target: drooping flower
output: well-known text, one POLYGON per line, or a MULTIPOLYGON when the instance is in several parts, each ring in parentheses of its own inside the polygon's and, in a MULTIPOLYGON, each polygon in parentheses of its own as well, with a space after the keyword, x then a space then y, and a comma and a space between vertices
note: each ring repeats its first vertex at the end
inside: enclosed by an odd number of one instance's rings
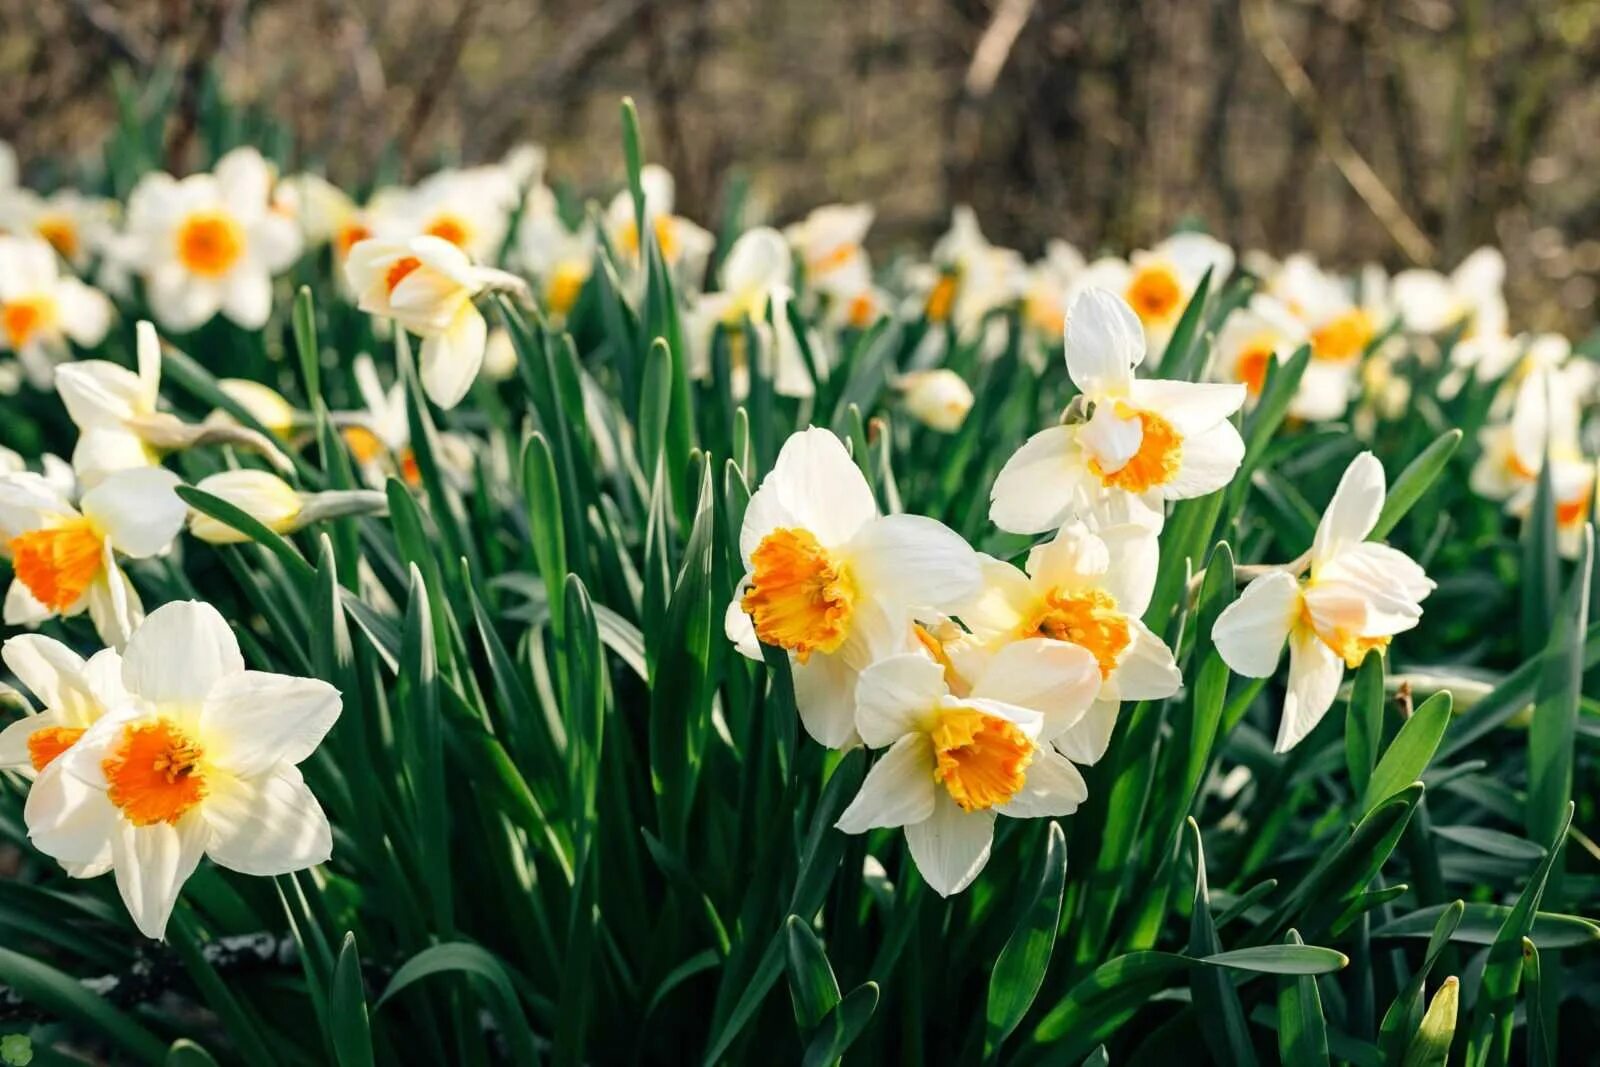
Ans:
POLYGON ((254 330, 266 325, 272 305, 272 279, 296 260, 302 241, 295 221, 272 209, 273 168, 252 148, 238 148, 223 156, 211 173, 196 174, 180 180, 160 172, 146 176, 131 195, 128 207, 128 232, 138 245, 133 255, 146 280, 148 299, 157 319, 168 329, 188 332, 220 313, 242 328, 254 330))
POLYGON ((1071 815, 1087 796, 1087 786, 1074 766, 1047 743, 1045 716, 1027 705, 1046 699, 1063 707, 1065 723, 1081 713, 1094 689, 1094 670, 1088 657, 1045 641, 1023 641, 1003 649, 964 697, 951 694, 943 666, 916 652, 886 657, 862 672, 857 690, 856 724, 867 747, 888 749, 867 774, 857 796, 838 820, 837 827, 848 834, 903 826, 912 857, 924 879, 943 897, 962 891, 974 880, 989 859, 996 815, 1020 818, 1071 815))
POLYGON ((84 347, 94 347, 104 338, 112 318, 112 305, 103 293, 71 276, 60 274, 56 252, 42 240, 24 237, 0 236, 0 352, 13 352, 33 387, 40 389, 50 388, 54 366, 71 357, 69 342, 84 347))
POLYGON ((746 656, 761 658, 758 641, 784 650, 790 659, 797 706, 807 731, 819 742, 835 749, 855 743, 855 678, 875 659, 902 646, 916 610, 946 611, 970 597, 978 587, 977 557, 961 538, 937 521, 913 515, 880 515, 870 487, 835 435, 825 429, 811 428, 791 435, 746 509, 739 546, 747 572, 724 618, 727 635, 746 656))
POLYGON ((488 333, 486 321, 473 302, 476 296, 502 275, 474 265, 464 252, 449 242, 434 236, 422 236, 399 241, 369 240, 356 244, 346 262, 346 272, 363 311, 391 319, 423 340, 418 371, 429 398, 442 408, 451 408, 460 402, 476 378, 484 358, 488 333))
POLYGON ((1377 521, 1386 496, 1384 469, 1370 451, 1355 458, 1346 470, 1318 526, 1309 557, 1309 571, 1303 580, 1287 569, 1275 569, 1253 580, 1219 617, 1211 634, 1221 656, 1232 670, 1247 677, 1270 677, 1285 641, 1290 649, 1288 685, 1275 751, 1288 752, 1314 728, 1332 704, 1347 668, 1357 668, 1370 650, 1385 652, 1394 635, 1415 627, 1422 614, 1421 602, 1435 586, 1418 564, 1397 549, 1367 540, 1377 521))
POLYGON ((1030 552, 1025 570, 985 556, 983 560, 983 591, 958 613, 980 647, 1002 648, 1018 640, 1043 639, 1065 643, 1090 651, 1098 670, 1094 703, 1078 723, 1052 737, 1059 750, 1079 764, 1094 764, 1105 752, 1121 701, 1162 699, 1176 693, 1182 680, 1170 648, 1141 621, 1151 599, 1157 576, 1158 550, 1156 533, 1146 526, 1130 522, 1093 530, 1080 523, 1070 523, 1030 552))
POLYGON ((1140 379, 1133 372, 1145 356, 1144 330, 1128 305, 1112 293, 1091 288, 1078 296, 1065 326, 1065 356, 1070 376, 1083 394, 1069 411, 1068 421, 1035 434, 1006 462, 992 489, 990 517, 1000 528, 1017 533, 1038 533, 1057 528, 1072 518, 1140 510, 1159 527, 1164 501, 1203 496, 1228 484, 1243 459, 1243 440, 1228 418, 1241 407, 1247 394, 1244 385, 1140 379))
POLYGON ((87 610, 105 643, 120 648, 144 615, 140 599, 118 563, 119 557, 142 558, 162 553, 182 529, 185 507, 173 491, 179 478, 162 468, 147 468, 114 473, 86 492, 77 508, 42 476, 24 472, 0 476, 0 550, 11 560, 14 578, 5 600, 4 619, 8 625, 34 625, 50 617, 72 617, 87 610))
POLYGON ((133 634, 123 655, 121 675, 127 701, 101 717, 33 784, 24 813, 32 843, 81 876, 111 870, 134 923, 148 937, 161 938, 182 887, 204 856, 240 874, 281 875, 327 861, 333 844, 328 820, 296 767, 313 752, 339 715, 340 694, 324 681, 246 670, 233 633, 216 609, 199 602, 175 602, 156 610, 133 634))

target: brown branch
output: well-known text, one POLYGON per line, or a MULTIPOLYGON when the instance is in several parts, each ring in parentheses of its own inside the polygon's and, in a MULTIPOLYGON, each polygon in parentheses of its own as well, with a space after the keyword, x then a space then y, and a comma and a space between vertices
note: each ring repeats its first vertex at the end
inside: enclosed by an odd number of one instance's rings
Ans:
POLYGON ((1273 25, 1268 0, 1240 0, 1245 32, 1317 135, 1321 147, 1410 262, 1428 266, 1436 258, 1433 245, 1346 136, 1326 107, 1312 80, 1273 25))
POLYGON ((465 45, 470 36, 477 17, 482 8, 481 0, 462 0, 448 34, 413 99, 413 104, 401 140, 403 158, 410 159, 441 98, 456 74, 465 45))

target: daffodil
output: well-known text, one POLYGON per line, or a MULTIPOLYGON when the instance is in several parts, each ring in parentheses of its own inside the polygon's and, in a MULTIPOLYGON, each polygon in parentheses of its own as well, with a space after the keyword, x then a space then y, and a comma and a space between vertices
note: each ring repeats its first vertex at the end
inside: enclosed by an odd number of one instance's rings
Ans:
POLYGON ((70 343, 92 348, 104 338, 112 317, 112 305, 103 293, 71 276, 59 273, 57 255, 48 244, 37 238, 0 236, 0 351, 13 352, 34 388, 49 389, 55 365, 71 357, 70 343))
POLYGON ((1317 528, 1303 579, 1290 568, 1273 569, 1254 579, 1218 619, 1211 635, 1224 662, 1239 675, 1261 678, 1272 674, 1285 641, 1290 651, 1287 691, 1274 751, 1285 752, 1299 743, 1319 722, 1334 700, 1347 668, 1357 668, 1370 650, 1385 651, 1395 635, 1415 627, 1422 614, 1421 602, 1435 586, 1416 562, 1394 548, 1367 540, 1376 524, 1386 496, 1384 470, 1371 452, 1360 454, 1347 468, 1317 528))
POLYGON ((87 610, 104 642, 120 648, 143 615, 139 596, 120 567, 119 557, 144 558, 164 552, 182 528, 186 508, 173 491, 177 476, 157 467, 115 473, 84 494, 77 507, 41 475, 18 473, 0 476, 0 550, 10 561, 15 576, 5 599, 4 618, 8 625, 35 625, 50 617, 72 617, 87 610))
POLYGON ((160 411, 161 346, 152 324, 141 321, 136 328, 137 372, 105 360, 84 360, 57 366, 55 377, 57 391, 80 434, 73 455, 73 465, 83 486, 91 488, 113 472, 159 465, 164 452, 207 444, 234 444, 258 451, 281 468, 293 465, 270 440, 244 427, 216 421, 196 425, 185 423, 170 413, 160 411))
POLYGON ((272 277, 286 269, 299 254, 302 239, 294 221, 271 208, 273 169, 253 148, 238 148, 221 158, 212 173, 200 173, 180 180, 160 172, 146 176, 129 199, 127 227, 136 240, 139 266, 146 279, 148 299, 157 319, 170 329, 188 332, 220 313, 242 328, 254 330, 265 326, 272 306, 272 277))
POLYGON ((1084 270, 1080 283, 1083 288, 1103 288, 1120 294, 1136 314, 1152 347, 1165 346, 1207 271, 1211 272, 1211 292, 1218 292, 1234 268, 1235 256, 1228 246, 1202 233, 1179 233, 1149 250, 1135 252, 1127 262, 1109 256, 1090 263, 1084 270))
POLYGON ((82 276, 113 234, 118 211, 116 203, 106 198, 87 196, 72 189, 63 189, 44 197, 27 189, 0 190, 0 233, 33 236, 47 243, 75 272, 82 276))
POLYGON ((797 706, 807 731, 819 742, 835 749, 855 743, 854 694, 857 675, 883 653, 902 646, 916 610, 946 611, 975 593, 979 578, 976 556, 960 537, 935 520, 912 515, 880 515, 870 487, 836 436, 826 429, 810 428, 791 436, 747 506, 740 535, 740 552, 747 571, 724 618, 728 636, 745 655, 760 659, 759 642, 786 651, 791 664, 797 706))
POLYGON ((895 385, 903 395, 906 410, 921 423, 943 433, 953 433, 961 427, 975 401, 970 387, 959 374, 947 368, 913 371, 899 377, 895 385))
POLYGON ((121 659, 114 649, 104 649, 86 660, 62 643, 38 634, 25 634, 10 638, 0 649, 0 656, 15 677, 32 693, 41 706, 0 730, 0 767, 31 778, 45 771, 62 753, 71 747, 101 716, 127 702, 121 683, 121 659))
POLYGON ((903 826, 912 858, 926 882, 943 897, 962 891, 988 862, 996 815, 1019 818, 1071 815, 1087 796, 1087 786, 1076 768, 1041 736, 1046 717, 1023 703, 1046 699, 1077 701, 1080 714, 1089 691, 1082 683, 1086 658, 1061 657, 1043 640, 1012 644, 994 660, 965 696, 951 694, 944 668, 923 654, 909 653, 886 657, 862 672, 857 689, 856 725, 867 747, 888 749, 867 774, 858 794, 838 820, 838 829, 849 834, 903 826))
POLYGON ((510 216, 521 193, 510 173, 495 164, 476 167, 437 171, 410 189, 394 191, 381 198, 374 198, 368 209, 373 236, 383 240, 402 241, 428 235, 451 244, 477 263, 496 263, 506 237, 510 216))
POLYGON ((447 410, 460 402, 476 378, 484 360, 488 330, 486 321, 473 302, 476 295, 507 277, 500 272, 474 266, 466 254, 453 244, 436 236, 421 236, 399 241, 371 240, 360 242, 352 249, 344 267, 363 311, 390 319, 422 338, 419 373, 425 390, 434 403, 447 410))
MULTIPOLYGON (((642 168, 640 178, 643 193, 645 224, 651 228, 663 261, 682 286, 692 291, 699 290, 715 240, 709 231, 674 212, 676 185, 671 173, 659 165, 647 164, 642 168)), ((608 206, 605 222, 611 247, 619 255, 622 265, 642 277, 640 256, 641 244, 634 203, 630 190, 619 191, 608 206)))
POLYGON ((1082 285, 1086 262, 1081 253, 1072 245, 1059 239, 1053 239, 1047 244, 1045 257, 1029 268, 1022 304, 1022 321, 1027 328, 1024 337, 1035 366, 1041 366, 1042 354, 1061 343, 1067 311, 1071 301, 1082 285))
MULTIPOLYGON (((248 379, 227 378, 216 381, 220 390, 270 433, 282 439, 289 438, 301 421, 301 415, 282 394, 268 385, 248 379)), ((231 417, 219 409, 211 417, 231 422, 231 417)))
MULTIPOLYGON (((712 374, 711 347, 717 326, 723 326, 731 358, 731 389, 736 400, 748 394, 751 356, 766 359, 765 373, 772 378, 774 390, 784 396, 811 396, 816 389, 786 308, 791 298, 792 263, 788 245, 778 231, 763 227, 747 231, 734 242, 721 269, 721 291, 697 295, 685 318, 684 329, 691 375, 703 380, 712 374), (760 348, 756 354, 748 352, 743 326, 752 325, 760 348)), ((818 372, 825 373, 826 365, 819 360, 818 372)))
POLYGON ((96 720, 31 788, 24 814, 31 840, 38 848, 79 873, 113 870, 120 895, 140 932, 161 939, 182 887, 204 857, 246 875, 277 876, 327 861, 333 843, 328 820, 297 767, 314 751, 340 714, 340 695, 324 681, 246 670, 234 635, 216 609, 199 602, 174 602, 154 611, 132 636, 123 655, 121 676, 127 702, 96 720))
POLYGON ((1024 569, 984 556, 982 593, 957 613, 980 647, 997 648, 1019 640, 1044 639, 1073 645, 1091 653, 1097 669, 1094 703, 1078 723, 1053 738, 1058 748, 1077 763, 1094 764, 1104 752, 1121 702, 1167 698, 1178 690, 1182 680, 1170 648, 1140 620, 1149 605, 1157 575, 1157 536, 1149 527, 1130 522, 1095 529, 1073 522, 1030 552, 1024 569))
MULTIPOLYGON (((1596 461, 1579 456, 1551 456, 1551 487, 1554 506, 1558 550, 1564 558, 1573 559, 1578 557, 1582 550, 1585 528, 1592 518, 1597 482, 1596 461)), ((1532 514, 1537 500, 1537 484, 1526 484, 1507 501, 1506 512, 1525 523, 1532 514)))
POLYGON ((524 269, 534 278, 541 305, 554 321, 564 321, 576 304, 593 270, 597 239, 594 224, 587 219, 575 229, 569 229, 560 216, 553 193, 541 187, 531 193, 518 228, 518 257, 524 269))
POLYGON ((1131 514, 1143 515, 1151 525, 1160 525, 1164 501, 1202 496, 1227 485, 1243 460, 1243 441, 1228 418, 1242 406, 1247 394, 1244 385, 1137 379, 1133 372, 1145 357, 1145 334, 1138 319, 1123 299, 1103 290, 1089 289, 1076 298, 1065 326, 1065 357, 1069 374, 1081 392, 1065 422, 1034 435, 1007 461, 992 489, 990 518, 1005 531, 1034 534, 1056 528, 1072 518, 1099 514, 1108 521, 1131 514))
POLYGON ((1582 459, 1579 438, 1580 409, 1575 393, 1566 387, 1558 370, 1547 368, 1528 374, 1512 392, 1512 405, 1505 421, 1492 423, 1479 431, 1480 454, 1472 469, 1469 484, 1473 491, 1488 500, 1507 501, 1536 484, 1547 454, 1558 463, 1569 465, 1582 459))
MULTIPOLYGON (((962 204, 953 210, 950 229, 934 244, 931 265, 908 276, 917 310, 933 325, 950 329, 930 329, 918 354, 919 366, 941 353, 947 333, 952 330, 958 337, 971 337, 990 311, 1011 304, 1020 297, 1027 283, 1027 270, 1018 252, 991 244, 983 234, 974 210, 962 204)), ((997 354, 1003 340, 1003 325, 995 321, 982 339, 985 355, 997 354)))
MULTIPOLYGON (((406 485, 415 488, 421 484, 421 473, 410 442, 410 428, 404 384, 397 380, 386 389, 370 356, 362 353, 353 360, 353 375, 364 406, 362 410, 333 413, 333 421, 340 426, 341 436, 363 480, 374 489, 382 489, 390 476, 399 477, 406 485)), ((437 440, 439 448, 435 456, 446 476, 462 489, 470 484, 475 452, 467 438, 451 432, 440 432, 437 440)))
POLYGON ((1274 300, 1258 295, 1245 307, 1236 310, 1228 316, 1217 336, 1211 367, 1212 376, 1218 380, 1243 384, 1252 401, 1260 396, 1271 367, 1287 359, 1309 339, 1305 327, 1274 300))
POLYGON ((804 268, 806 290, 836 298, 854 294, 872 283, 870 262, 862 246, 876 213, 870 204, 828 204, 814 209, 804 219, 786 228, 783 234, 797 254, 804 268))
POLYGON ((1313 352, 1290 410, 1296 417, 1315 420, 1335 419, 1345 413, 1365 353, 1385 325, 1372 310, 1356 301, 1347 283, 1324 272, 1310 256, 1302 253, 1288 257, 1276 275, 1268 281, 1268 293, 1259 299, 1259 306, 1270 306, 1273 300, 1305 327, 1305 337, 1313 352))

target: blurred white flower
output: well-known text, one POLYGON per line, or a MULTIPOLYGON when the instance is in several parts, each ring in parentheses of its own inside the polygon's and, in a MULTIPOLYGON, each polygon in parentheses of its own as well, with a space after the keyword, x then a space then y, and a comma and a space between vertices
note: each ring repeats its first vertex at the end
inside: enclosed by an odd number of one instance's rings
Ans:
POLYGON ((109 328, 113 306, 102 292, 59 270, 56 253, 44 240, 28 237, 0 236, 0 350, 14 353, 33 387, 49 389, 55 365, 71 357, 69 342, 84 347, 98 346, 109 328))

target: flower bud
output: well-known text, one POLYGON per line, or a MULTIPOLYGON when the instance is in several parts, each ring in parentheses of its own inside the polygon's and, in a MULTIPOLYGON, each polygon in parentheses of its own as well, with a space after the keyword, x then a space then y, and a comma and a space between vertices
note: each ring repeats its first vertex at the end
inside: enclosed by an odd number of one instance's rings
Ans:
POLYGON ((962 377, 953 371, 943 368, 909 373, 900 379, 899 386, 905 394, 905 407, 919 422, 941 432, 951 433, 960 428, 973 404, 974 398, 970 388, 962 377))

